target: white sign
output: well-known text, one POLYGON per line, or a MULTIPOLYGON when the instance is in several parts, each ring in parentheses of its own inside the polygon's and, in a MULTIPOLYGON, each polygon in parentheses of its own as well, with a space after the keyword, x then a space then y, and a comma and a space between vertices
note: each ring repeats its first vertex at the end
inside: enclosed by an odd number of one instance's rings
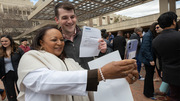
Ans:
POLYGON ((84 26, 83 29, 82 37, 80 47, 80 56, 78 57, 87 57, 98 56, 98 55, 100 51, 99 49, 98 51, 98 44, 99 46, 98 40, 101 39, 101 31, 98 29, 90 27, 84 26))

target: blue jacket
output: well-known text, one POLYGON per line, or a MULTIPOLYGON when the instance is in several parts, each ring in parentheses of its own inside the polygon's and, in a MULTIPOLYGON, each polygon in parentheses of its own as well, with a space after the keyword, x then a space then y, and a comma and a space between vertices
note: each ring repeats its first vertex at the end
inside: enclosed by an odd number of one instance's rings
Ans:
POLYGON ((150 61, 153 61, 153 58, 152 45, 153 36, 151 31, 149 29, 148 31, 143 37, 143 38, 140 50, 139 56, 139 60, 143 63, 147 65, 150 65, 150 61))

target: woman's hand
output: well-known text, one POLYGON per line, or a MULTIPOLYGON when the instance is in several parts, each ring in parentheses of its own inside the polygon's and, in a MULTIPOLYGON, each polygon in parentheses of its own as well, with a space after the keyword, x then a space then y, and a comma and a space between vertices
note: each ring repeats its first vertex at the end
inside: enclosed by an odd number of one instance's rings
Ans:
POLYGON ((138 71, 137 70, 133 70, 132 73, 128 74, 127 78, 126 76, 126 80, 127 80, 129 84, 133 84, 136 80, 137 82, 138 77, 139 79, 138 71))
MULTIPOLYGON (((124 60, 118 61, 109 63, 102 67, 101 70, 103 75, 105 79, 109 79, 124 78, 128 76, 128 75, 132 73, 137 79, 136 75, 137 75, 135 71, 137 71, 137 69, 136 60, 132 59, 126 59, 124 60)), ((98 69, 98 80, 101 81, 102 79, 101 75, 98 69)))

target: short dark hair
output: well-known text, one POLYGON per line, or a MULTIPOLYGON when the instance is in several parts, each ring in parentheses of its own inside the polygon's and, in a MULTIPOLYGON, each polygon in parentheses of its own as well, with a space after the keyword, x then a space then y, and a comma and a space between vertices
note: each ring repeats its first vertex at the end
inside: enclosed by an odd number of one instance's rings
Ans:
POLYGON ((20 43, 24 41, 28 41, 27 40, 26 38, 22 38, 20 41, 20 43))
MULTIPOLYGON (((40 40, 42 40, 48 30, 53 29, 57 29, 58 31, 57 27, 47 26, 48 27, 44 27, 43 30, 42 28, 38 34, 35 35, 37 36, 35 36, 31 45, 32 50, 42 50, 41 47, 40 40)), ((66 56, 64 50, 63 50, 61 55, 59 56, 58 57, 63 60, 64 60, 66 56)))
POLYGON ((177 16, 174 12, 170 11, 171 12, 166 12, 160 15, 159 19, 158 17, 158 22, 160 26, 160 27, 164 29, 164 28, 169 27, 173 24, 173 21, 177 22, 177 16))
POLYGON ((75 14, 75 9, 74 5, 70 4, 72 3, 66 2, 62 2, 64 3, 59 3, 55 6, 54 13, 55 11, 55 15, 58 19, 59 15, 58 9, 61 8, 62 8, 69 11, 72 10, 73 10, 75 14))
POLYGON ((103 35, 102 33, 102 37, 105 39, 110 35, 108 33, 104 33, 103 35))

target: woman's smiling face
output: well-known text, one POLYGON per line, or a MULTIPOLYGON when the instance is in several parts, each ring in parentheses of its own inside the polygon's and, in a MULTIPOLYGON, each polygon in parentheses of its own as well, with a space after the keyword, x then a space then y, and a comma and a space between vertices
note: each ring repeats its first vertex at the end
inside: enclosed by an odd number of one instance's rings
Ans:
POLYGON ((60 31, 56 29, 52 28, 54 29, 51 29, 47 30, 45 34, 42 39, 41 41, 40 39, 40 43, 41 45, 44 49, 44 50, 57 56, 60 56, 63 50, 64 46, 64 40, 62 35, 60 31))
POLYGON ((2 37, 1 40, 1 42, 2 46, 6 48, 10 46, 11 45, 11 41, 7 38, 6 37, 2 37))

